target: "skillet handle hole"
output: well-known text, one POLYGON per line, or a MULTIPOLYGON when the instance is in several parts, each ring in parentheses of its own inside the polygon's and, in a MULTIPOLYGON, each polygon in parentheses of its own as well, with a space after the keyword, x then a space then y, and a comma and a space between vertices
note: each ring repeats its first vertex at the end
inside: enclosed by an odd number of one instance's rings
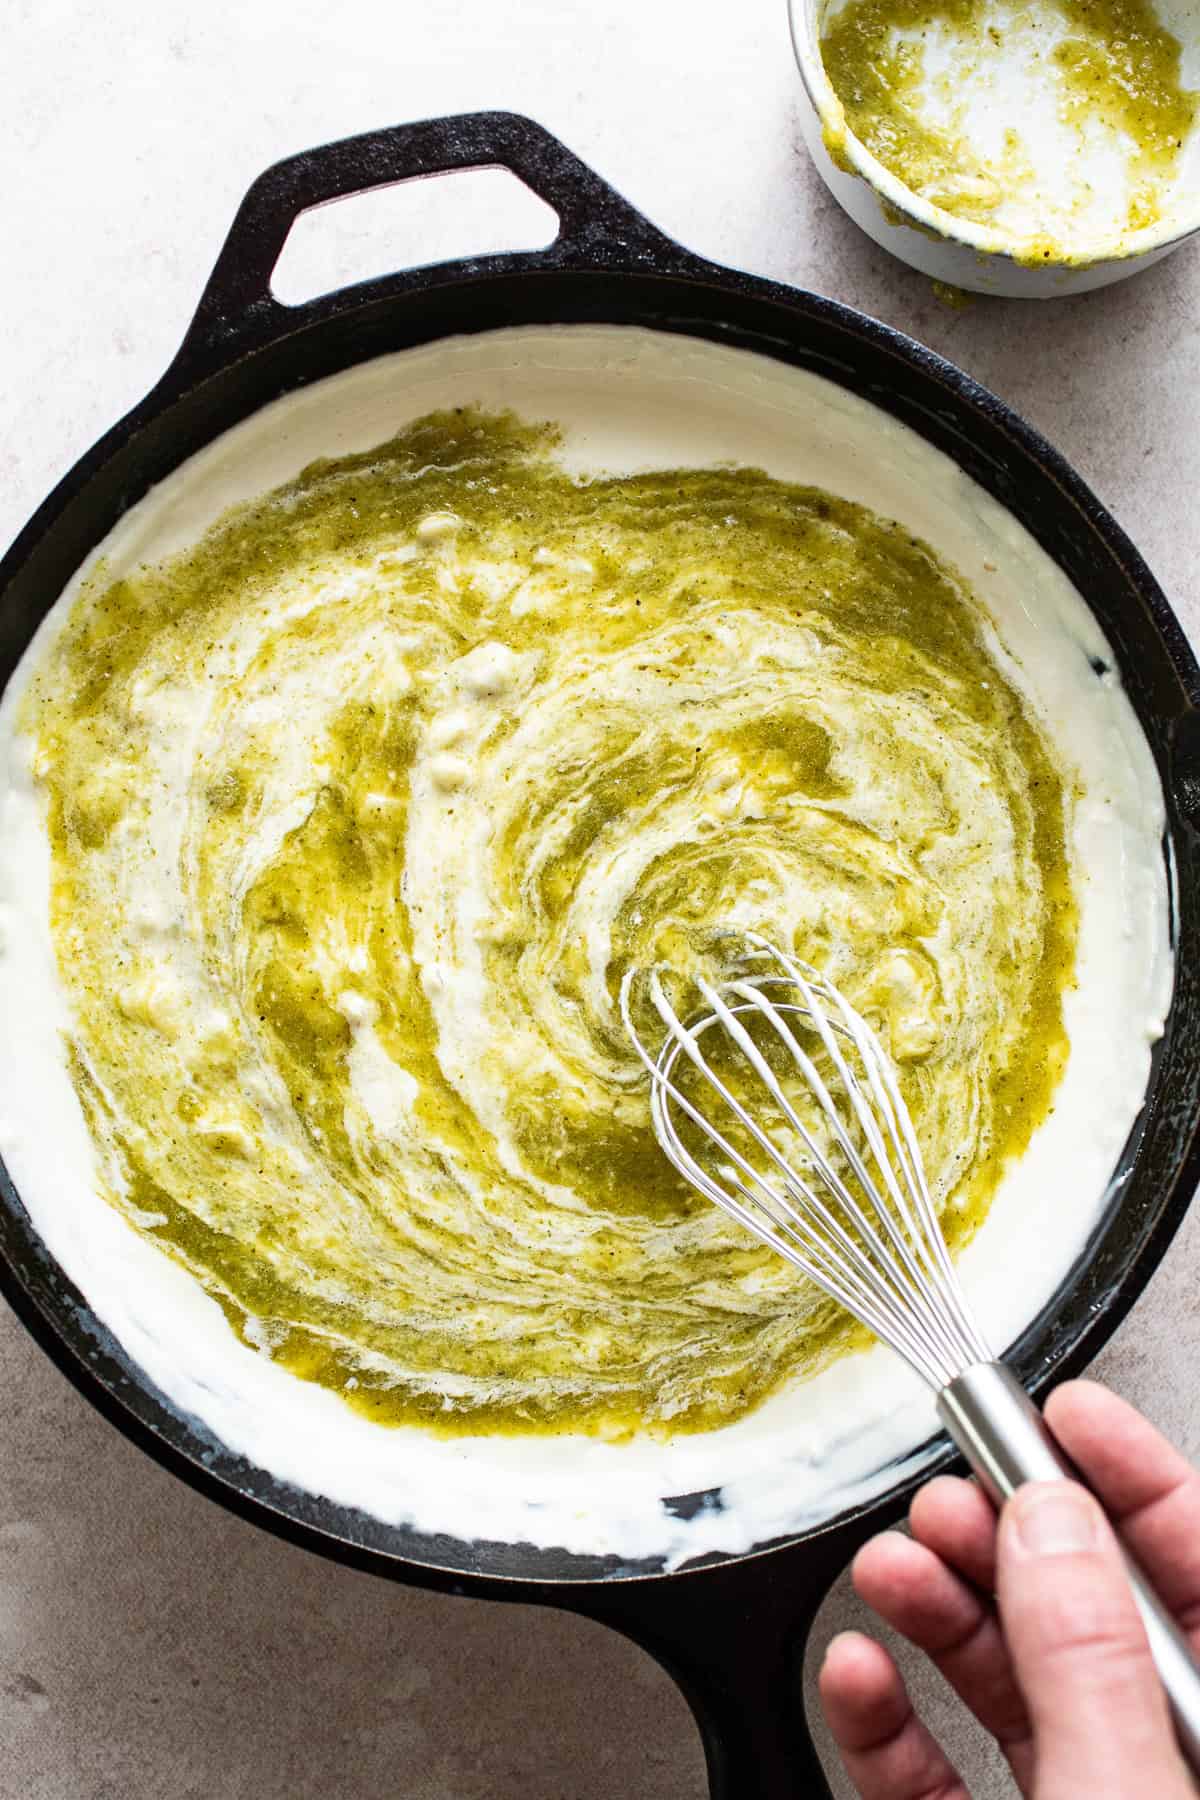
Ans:
POLYGON ((542 249, 555 242, 560 223, 554 210, 505 168, 485 167, 417 178, 339 199, 300 213, 292 225, 271 277, 271 293, 283 305, 297 306, 344 287, 407 269, 489 254, 542 249))

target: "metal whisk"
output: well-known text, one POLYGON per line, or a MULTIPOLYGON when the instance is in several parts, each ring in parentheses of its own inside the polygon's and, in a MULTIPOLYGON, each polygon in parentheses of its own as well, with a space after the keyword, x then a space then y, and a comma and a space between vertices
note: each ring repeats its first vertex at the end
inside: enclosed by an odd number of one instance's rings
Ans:
MULTIPOLYGON (((997 1507, 1025 1482, 1079 1477, 1056 1446, 1040 1414, 1006 1365, 994 1358, 971 1313, 947 1247, 925 1176, 920 1147, 891 1062, 869 1025, 826 976, 753 933, 745 933, 729 966, 736 972, 719 982, 666 970, 628 972, 619 1003, 626 1029, 651 1078, 651 1116, 656 1137, 671 1162, 697 1189, 802 1272, 904 1358, 934 1392, 940 1419, 997 1507), (658 1053, 650 1052, 632 1019, 639 981, 666 1031, 658 1053), (684 988, 701 1003, 686 1021, 671 996, 684 988)), ((1130 1580, 1186 1759, 1200 1776, 1200 1673, 1184 1638, 1128 1555, 1130 1580)))

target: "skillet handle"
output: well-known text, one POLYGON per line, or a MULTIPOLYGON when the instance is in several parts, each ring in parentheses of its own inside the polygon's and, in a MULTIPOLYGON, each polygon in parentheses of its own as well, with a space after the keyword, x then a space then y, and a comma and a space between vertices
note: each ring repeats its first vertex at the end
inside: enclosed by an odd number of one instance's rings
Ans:
POLYGON ((274 164, 253 183, 237 212, 175 363, 188 365, 230 358, 337 310, 338 293, 285 307, 272 295, 270 281, 293 223, 309 209, 371 190, 448 172, 500 167, 513 174, 558 214, 560 232, 544 250, 438 265, 361 284, 361 291, 385 297, 389 289, 448 280, 486 269, 679 267, 690 259, 680 249, 545 128, 518 114, 482 111, 390 127, 308 150, 274 164))
POLYGON ((843 1535, 842 1529, 766 1555, 650 1581, 611 1582, 560 1602, 620 1631, 656 1658, 681 1689, 700 1727, 707 1761, 711 1800, 831 1800, 832 1791, 808 1724, 803 1693, 803 1655, 810 1629, 829 1587, 877 1521, 843 1535))

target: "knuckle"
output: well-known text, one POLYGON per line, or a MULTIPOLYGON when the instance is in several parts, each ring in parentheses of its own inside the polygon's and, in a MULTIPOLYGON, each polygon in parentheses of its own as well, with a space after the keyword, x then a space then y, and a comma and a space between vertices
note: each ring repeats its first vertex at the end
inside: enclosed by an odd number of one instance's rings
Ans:
POLYGON ((1099 1636, 1105 1638, 1118 1634, 1127 1623, 1137 1620, 1124 1572, 1105 1559, 1086 1554, 1059 1557, 1052 1569, 1039 1571, 1040 1578, 1027 1586, 1023 1599, 1045 1623, 1047 1632, 1067 1638, 1099 1636))
POLYGON ((946 1632, 942 1640, 930 1647, 937 1655, 968 1661, 987 1639, 992 1622, 991 1615, 980 1605, 970 1617, 956 1621, 954 1627, 946 1632))
POLYGON ((1126 1667, 1130 1661, 1138 1658, 1142 1649, 1132 1633, 1123 1631, 1115 1632, 1099 1627, 1093 1629, 1080 1629, 1048 1644, 1049 1654, 1078 1659, 1086 1659, 1089 1665, 1126 1667))
POLYGON ((1020 1743, 1030 1735, 1030 1724, 1027 1707, 1015 1680, 1006 1654, 997 1654, 994 1620, 985 1615, 953 1648, 934 1656, 935 1665, 970 1707, 988 1731, 1004 1746, 1020 1743))
POLYGON ((1110 1571, 1083 1566, 1067 1573, 1068 1580, 1045 1584, 1029 1601, 1036 1608, 1034 1629, 1040 1658, 1056 1664, 1087 1664, 1090 1679, 1099 1679, 1107 1670, 1116 1675, 1148 1657, 1147 1640, 1126 1586, 1115 1584, 1110 1571))
POLYGON ((1099 1684, 1107 1674, 1115 1681, 1124 1678, 1132 1665, 1140 1663, 1147 1655, 1146 1640, 1136 1620, 1115 1619, 1100 1612, 1084 1613, 1062 1608, 1057 1630, 1047 1630, 1043 1642, 1043 1656, 1052 1664, 1086 1664, 1090 1681, 1099 1684))
POLYGON ((1022 1695, 1006 1671, 979 1688, 973 1696, 973 1709, 980 1721, 1002 1746, 1010 1748, 1029 1739, 1032 1729, 1027 1707, 1022 1695))

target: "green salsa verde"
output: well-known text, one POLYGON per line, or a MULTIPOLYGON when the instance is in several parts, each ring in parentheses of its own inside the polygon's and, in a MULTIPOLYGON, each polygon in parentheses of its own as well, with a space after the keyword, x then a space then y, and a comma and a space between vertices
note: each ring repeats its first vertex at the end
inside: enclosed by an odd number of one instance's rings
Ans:
MULTIPOLYGON (((850 133, 912 192, 960 218, 1014 233, 1019 261, 1086 260, 1097 218, 1097 167, 1088 163, 1099 143, 1117 156, 1125 186, 1112 227, 1118 234, 1141 231, 1161 220, 1179 174, 1181 152, 1195 122, 1200 95, 1182 84, 1180 41, 1161 23, 1147 0, 853 0, 826 13, 821 35, 822 59, 850 133), (985 118, 998 93, 1013 95, 1013 114, 998 143, 985 118), (1042 107, 1054 114, 1055 137, 1034 132, 1042 107)), ((1105 188, 1115 179, 1106 165, 1105 188)))
POLYGON ((71 1007, 70 1064, 111 1204, 201 1281, 247 1344, 374 1419, 450 1432, 692 1432, 727 1422, 864 1340, 845 1316, 675 1177, 651 1137, 645 1087, 613 1004, 626 967, 710 955, 726 922, 753 927, 827 969, 882 1032, 899 1068, 952 1244, 962 1247, 1049 1108, 1068 1052, 1061 1001, 1074 969, 1076 918, 1066 836, 1072 793, 1042 731, 997 660, 991 623, 963 581, 920 540, 859 505, 739 467, 575 479, 556 460, 553 428, 469 410, 426 417, 372 452, 313 465, 287 487, 227 515, 189 552, 116 581, 90 578, 34 677, 24 703, 52 833, 52 932, 71 1007))

